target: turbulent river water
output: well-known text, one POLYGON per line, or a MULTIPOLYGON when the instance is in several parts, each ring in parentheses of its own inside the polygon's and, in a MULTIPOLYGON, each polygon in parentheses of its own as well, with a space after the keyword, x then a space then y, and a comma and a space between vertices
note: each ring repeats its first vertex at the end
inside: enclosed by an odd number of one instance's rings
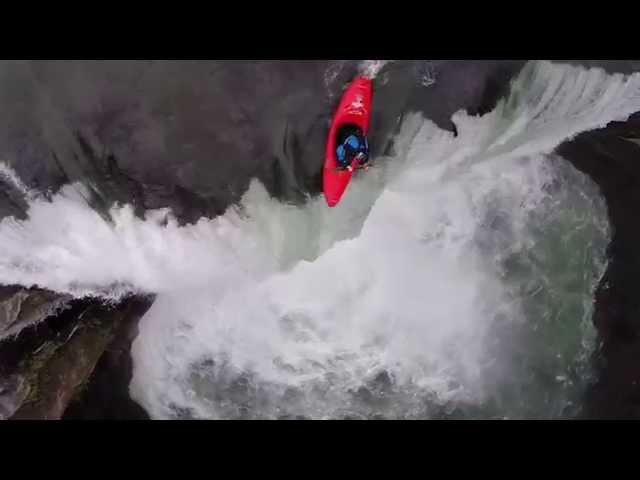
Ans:
MULTIPOLYGON (((375 158, 373 168, 355 178, 339 206, 329 210, 321 197, 311 199, 303 206, 286 205, 272 198, 258 181, 253 182, 240 203, 217 218, 180 227, 167 210, 150 211, 143 221, 127 205, 114 207, 111 225, 88 206, 83 185, 68 185, 49 200, 29 191, 6 165, 0 174, 29 196, 28 220, 5 218, 0 224, 0 282, 39 286, 61 292, 115 299, 132 292, 155 292, 157 299, 141 321, 139 334, 133 345, 134 371, 130 394, 155 418, 565 418, 579 413, 581 394, 590 381, 589 358, 596 340, 591 320, 594 289, 606 267, 605 250, 610 238, 606 206, 595 184, 552 151, 562 142, 579 133, 625 118, 640 108, 640 75, 610 75, 601 70, 531 61, 514 80, 509 95, 486 115, 454 114, 457 136, 417 114, 406 115, 395 138, 393 154, 375 158)), ((374 74, 382 65, 369 63, 367 69, 374 74)))

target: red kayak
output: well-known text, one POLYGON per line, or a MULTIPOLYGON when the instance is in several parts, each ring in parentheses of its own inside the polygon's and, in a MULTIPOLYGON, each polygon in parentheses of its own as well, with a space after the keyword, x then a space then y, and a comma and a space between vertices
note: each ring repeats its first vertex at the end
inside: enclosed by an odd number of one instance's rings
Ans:
MULTIPOLYGON (((337 170, 336 148, 337 138, 347 129, 354 125, 360 128, 366 137, 369 129, 370 112, 372 92, 372 83, 370 79, 363 77, 357 77, 346 90, 335 113, 330 129, 326 146, 325 159, 323 175, 323 190, 326 201, 330 208, 339 202, 351 179, 352 172, 345 170, 337 170)), ((355 159, 351 165, 355 168, 357 163, 355 159)))

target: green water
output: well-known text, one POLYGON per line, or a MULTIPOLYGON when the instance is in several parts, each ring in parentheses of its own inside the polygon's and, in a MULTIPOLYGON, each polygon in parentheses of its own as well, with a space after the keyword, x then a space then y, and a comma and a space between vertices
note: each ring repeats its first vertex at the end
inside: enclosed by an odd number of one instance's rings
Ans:
POLYGON ((508 342, 509 374, 496 385, 496 390, 482 407, 470 408, 457 416, 515 418, 570 418, 579 414, 582 396, 592 377, 590 366, 590 355, 595 346, 596 334, 592 321, 594 292, 606 266, 605 253, 609 238, 609 229, 605 204, 596 186, 586 177, 562 159, 552 159, 556 182, 548 188, 548 195, 539 207, 531 212, 527 226, 531 240, 520 248, 503 256, 500 263, 504 283, 510 286, 510 299, 518 304, 522 313, 522 320, 505 328, 506 321, 497 331, 502 347, 508 342))

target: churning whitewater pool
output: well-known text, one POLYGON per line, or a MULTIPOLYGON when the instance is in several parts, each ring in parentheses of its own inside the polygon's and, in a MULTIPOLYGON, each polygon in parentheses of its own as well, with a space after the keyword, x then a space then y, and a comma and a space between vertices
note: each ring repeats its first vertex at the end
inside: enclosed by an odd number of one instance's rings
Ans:
POLYGON ((39 286, 79 296, 96 294, 111 300, 130 292, 157 292, 157 299, 141 321, 139 335, 133 344, 134 370, 130 394, 155 418, 556 418, 578 414, 582 391, 590 380, 589 357, 597 341, 591 322, 593 291, 606 267, 605 250, 610 237, 606 206, 595 184, 552 151, 562 142, 580 132, 597 128, 640 110, 640 76, 607 75, 604 71, 531 61, 513 82, 510 95, 482 118, 456 113, 457 137, 418 115, 406 115, 395 141, 395 156, 375 159, 375 167, 353 181, 339 206, 329 210, 320 197, 299 208, 272 200, 256 180, 240 203, 218 218, 179 228, 168 211, 151 212, 145 221, 135 218, 129 206, 115 207, 111 226, 85 204, 82 186, 70 185, 49 201, 32 194, 28 221, 4 220, 0 225, 0 282, 39 286))

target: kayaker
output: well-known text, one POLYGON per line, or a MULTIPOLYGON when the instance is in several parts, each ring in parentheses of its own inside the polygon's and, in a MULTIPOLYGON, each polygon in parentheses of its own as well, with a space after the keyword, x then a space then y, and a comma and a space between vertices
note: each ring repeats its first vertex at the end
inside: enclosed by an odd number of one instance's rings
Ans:
POLYGON ((357 160, 357 168, 361 168, 368 169, 369 153, 368 143, 366 137, 362 135, 360 129, 356 129, 351 133, 350 133, 340 145, 336 148, 336 157, 338 165, 338 169, 343 170, 353 171, 353 167, 352 164, 354 159, 357 160))

